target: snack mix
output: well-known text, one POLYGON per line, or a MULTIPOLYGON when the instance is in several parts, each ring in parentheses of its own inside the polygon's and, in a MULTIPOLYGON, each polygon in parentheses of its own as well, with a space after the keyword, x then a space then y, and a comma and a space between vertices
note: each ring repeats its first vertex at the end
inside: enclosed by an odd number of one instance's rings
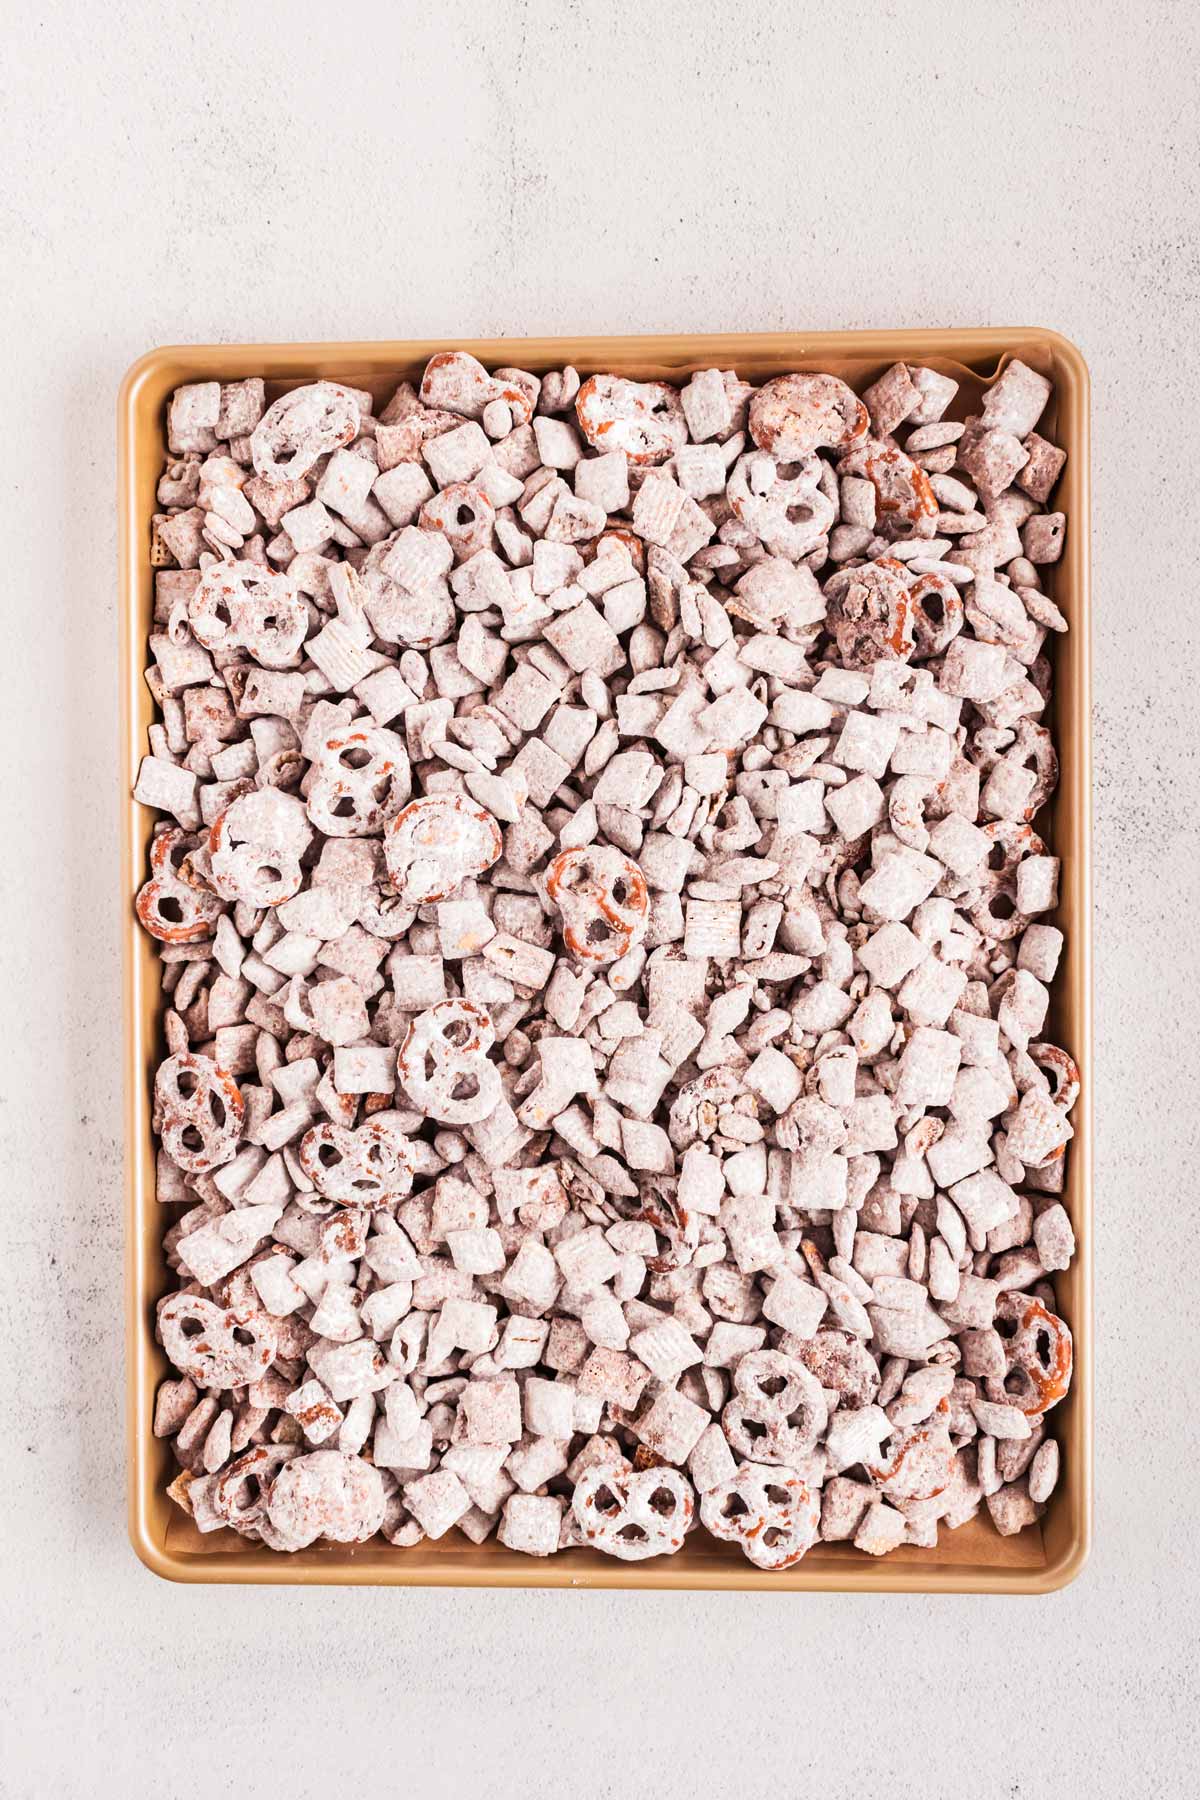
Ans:
POLYGON ((1079 1072, 1042 1033, 1063 935, 1053 924, 1060 868, 1034 826, 1056 782, 1046 637, 1067 627, 1043 580, 1063 550, 1065 517, 1047 509, 1065 454, 1039 432, 1051 383, 1011 360, 971 418, 950 422, 958 384, 932 369, 895 364, 860 395, 829 373, 786 373, 755 388, 731 371, 699 370, 682 387, 566 368, 541 377, 448 350, 375 412, 371 395, 328 379, 268 399, 260 378, 176 390, 152 536, 156 596, 147 680, 159 710, 135 796, 160 814, 136 911, 162 953, 166 1055, 153 1081, 158 1199, 171 1207, 158 1335, 176 1374, 159 1388, 154 1425, 180 1465, 169 1492, 203 1533, 228 1528, 280 1551, 381 1537, 403 1548, 454 1530, 537 1557, 584 1546, 630 1561, 678 1552, 693 1528, 731 1542, 761 1569, 787 1569, 823 1540, 881 1555, 986 1513, 1008 1535, 1040 1517, 1059 1472, 1045 1417, 1069 1390, 1073 1343, 1052 1287, 1075 1247, 1061 1193, 1079 1072))

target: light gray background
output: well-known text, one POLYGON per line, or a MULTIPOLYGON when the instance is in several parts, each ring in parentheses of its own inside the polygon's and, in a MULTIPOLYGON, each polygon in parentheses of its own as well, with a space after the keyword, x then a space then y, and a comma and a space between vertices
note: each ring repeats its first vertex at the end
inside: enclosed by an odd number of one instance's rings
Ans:
POLYGON ((887 1794, 889 1799, 1194 1793, 1197 1734, 1194 1384, 1186 1347, 1195 1319, 1188 1249, 1196 1228, 1197 515, 1197 13, 1185 4, 715 4, 254 4, 51 4, 10 9, 1 77, 0 302, 2 924, 0 1133, 4 1646, 0 1686, 2 1795, 321 1795, 350 1790, 540 1796, 887 1794), (170 1589, 137 1565, 123 1535, 113 404, 121 372, 146 347, 169 341, 1022 323, 1054 325, 1080 344, 1094 371, 1096 452, 1098 1340, 1097 1549, 1081 1580, 1062 1596, 1027 1601, 170 1589))

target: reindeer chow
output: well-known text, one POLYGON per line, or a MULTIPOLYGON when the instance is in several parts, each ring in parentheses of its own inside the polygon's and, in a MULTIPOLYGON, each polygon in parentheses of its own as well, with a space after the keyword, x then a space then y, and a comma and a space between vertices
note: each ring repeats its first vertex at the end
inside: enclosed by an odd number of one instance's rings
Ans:
POLYGON ((1042 1515, 1059 1473, 1048 1417, 1070 1388, 1073 1343, 1053 1286, 1075 1251, 1063 1180, 1080 1072, 1045 1024, 1057 964, 1059 863, 1038 825, 1057 778, 1048 647, 1068 623, 1050 591, 1065 536, 1047 379, 1011 360, 972 417, 946 374, 898 363, 858 393, 831 373, 786 373, 755 387, 731 370, 700 369, 681 386, 566 368, 541 377, 448 350, 385 399, 327 379, 274 396, 260 379, 189 384, 172 396, 152 544, 156 592, 147 681, 159 710, 134 792, 158 814, 136 916, 159 945, 167 1012, 152 1105, 170 1287, 156 1329, 174 1373, 159 1388, 154 1426, 180 1465, 169 1492, 203 1533, 228 1528, 281 1552, 381 1538, 401 1550, 454 1531, 535 1557, 584 1549, 633 1562, 677 1553, 695 1530, 776 1571, 830 1540, 874 1556, 937 1539, 983 1511, 1007 1535, 1042 1515))

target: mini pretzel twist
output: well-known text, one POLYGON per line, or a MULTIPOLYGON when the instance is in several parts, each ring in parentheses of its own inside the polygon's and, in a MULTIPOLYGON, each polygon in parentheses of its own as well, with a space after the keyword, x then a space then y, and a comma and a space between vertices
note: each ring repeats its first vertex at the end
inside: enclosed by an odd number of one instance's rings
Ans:
POLYGON ((575 408, 579 426, 589 444, 602 451, 621 450, 633 464, 658 464, 687 442, 687 427, 678 391, 664 382, 642 383, 611 375, 596 374, 583 383, 576 398, 575 408))
POLYGON ((602 1467, 592 1468, 582 1475, 572 1497, 572 1510, 586 1541, 603 1553, 627 1561, 639 1561, 679 1551, 694 1517, 695 1503, 693 1489, 680 1471, 669 1465, 621 1472, 602 1467))
POLYGON ((155 1079, 154 1124, 167 1154, 180 1168, 193 1175, 207 1174, 231 1160, 236 1151, 244 1115, 242 1095, 231 1075, 209 1057, 182 1050, 166 1059, 160 1066, 155 1079))
POLYGON ((749 1461, 791 1465, 814 1448, 828 1421, 828 1408, 820 1385, 805 1366, 776 1351, 762 1350, 743 1355, 734 1372, 735 1394, 722 1413, 722 1424, 730 1447, 749 1461))
POLYGON ((777 376, 752 395, 749 410, 749 430, 754 443, 784 461, 795 462, 812 454, 817 448, 847 449, 864 439, 870 426, 867 409, 846 383, 828 373, 797 374, 777 376))
POLYGON ((413 907, 443 900, 464 880, 482 874, 498 860, 504 847, 499 825, 490 812, 458 793, 439 792, 415 798, 390 821, 384 834, 384 851, 389 877, 400 899, 413 907))
POLYGON ((210 935, 217 919, 225 909, 223 901, 206 888, 186 879, 179 867, 199 842, 198 838, 177 828, 169 828, 152 838, 150 853, 151 876, 136 895, 135 908, 139 921, 150 935, 164 943, 177 944, 201 941, 210 935))
POLYGON ((301 1140, 299 1153, 300 1165, 321 1196, 342 1205, 359 1207, 384 1203, 411 1192, 414 1166, 408 1141, 391 1126, 370 1119, 355 1131, 326 1120, 310 1129, 301 1140))
POLYGON ((303 802, 276 787, 266 787, 238 797, 215 818, 209 834, 208 850, 213 886, 225 900, 244 901, 255 907, 275 907, 299 892, 303 879, 302 857, 313 836, 303 802))
POLYGON ((817 1539, 820 1519, 820 1499, 792 1467, 744 1462, 735 1474, 700 1497, 701 1521, 714 1537, 738 1544, 748 1559, 762 1569, 775 1570, 790 1567, 800 1560, 817 1539))
POLYGON ((313 777, 306 796, 308 815, 314 826, 330 837, 360 837, 379 833, 387 822, 396 817, 408 798, 411 786, 408 756, 404 744, 394 732, 378 726, 359 726, 332 734, 321 745, 313 765, 313 777))
POLYGON ((206 649, 224 651, 245 649, 265 668, 281 668, 294 665, 311 623, 307 606, 288 573, 268 570, 250 561, 215 562, 205 569, 186 607, 193 635, 206 649))
POLYGON ((181 1293, 171 1296, 159 1310, 158 1321, 165 1351, 173 1365, 203 1388, 227 1389, 255 1381, 269 1369, 277 1353, 276 1323, 264 1312, 247 1308, 226 1309, 201 1296, 181 1293))
POLYGON ((611 846, 593 846, 561 852, 550 864, 545 877, 546 893, 561 914, 563 939, 570 953, 581 962, 606 965, 625 955, 645 932, 649 909, 648 891, 642 871, 634 861, 611 846))
POLYGON ((446 1000, 427 1009, 411 1024, 398 1055, 397 1072, 411 1100, 431 1117, 450 1126, 479 1123, 494 1111, 502 1095, 499 1069, 487 1056, 496 1039, 487 1011, 466 1000, 446 1000))
POLYGON ((337 383, 321 381, 294 389, 280 397, 267 410, 251 434, 251 453, 256 471, 267 480, 276 483, 295 481, 307 474, 321 456, 353 441, 359 430, 361 414, 358 401, 352 393, 337 383))

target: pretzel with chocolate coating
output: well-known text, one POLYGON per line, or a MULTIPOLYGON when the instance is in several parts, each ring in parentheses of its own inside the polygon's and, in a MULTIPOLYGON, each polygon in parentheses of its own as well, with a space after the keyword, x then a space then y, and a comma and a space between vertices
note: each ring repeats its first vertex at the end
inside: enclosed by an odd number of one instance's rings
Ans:
POLYGON ((358 401, 349 390, 337 383, 322 381, 296 388, 281 396, 268 408, 250 436, 251 454, 256 472, 271 483, 294 481, 306 475, 320 457, 351 442, 359 431, 361 415, 358 401))
POLYGON ((643 935, 648 921, 649 903, 646 881, 638 864, 610 845, 594 845, 562 851, 550 864, 545 877, 546 893, 561 915, 564 942, 572 955, 582 963, 609 964, 626 954, 643 935))
POLYGON ((386 1123, 369 1120, 355 1131, 327 1120, 312 1127, 302 1138, 299 1150, 299 1163, 321 1197, 342 1205, 362 1207, 386 1203, 411 1192, 414 1166, 407 1139, 386 1123))
POLYGON ((794 1566, 816 1542, 820 1519, 820 1498, 794 1469, 786 1466, 744 1462, 734 1475, 700 1497, 700 1519, 712 1536, 738 1544, 747 1558, 759 1568, 776 1570, 794 1566))
POLYGON ((449 999, 426 1009, 411 1025, 398 1054, 397 1073, 412 1102, 441 1123, 460 1126, 479 1123, 494 1111, 502 1095, 500 1071, 487 1055, 496 1040, 490 1017, 484 1009, 464 999, 449 999))
POLYGON ((308 815, 315 827, 329 837, 359 837, 376 834, 402 810, 412 788, 407 750, 397 734, 381 726, 358 724, 334 733, 321 744, 313 763, 313 777, 306 796, 308 815))
POLYGON ((236 1153, 244 1116, 244 1102, 233 1077, 210 1057, 181 1050, 163 1061, 155 1077, 153 1123, 166 1153, 179 1168, 193 1175, 206 1174, 230 1161, 236 1153))
POLYGON ((205 569, 186 606, 193 635, 207 650, 233 650, 244 648, 264 668, 293 667, 310 625, 308 607, 288 573, 267 569, 252 561, 217 562, 205 569))
POLYGON ((570 1506, 588 1544, 620 1560, 639 1561, 679 1551, 695 1514, 694 1490, 679 1470, 667 1465, 625 1471, 599 1466, 587 1470, 576 1484, 570 1506))
POLYGON ((217 919, 225 909, 224 902, 207 888, 184 878, 179 866, 200 841, 180 828, 172 827, 157 834, 151 841, 150 852, 151 875, 136 895, 135 910, 139 921, 147 932, 158 941, 171 944, 198 942, 210 936, 217 919))
POLYGON ((498 823, 490 812, 461 793, 440 791, 415 798, 388 823, 384 835, 384 852, 389 877, 399 898, 407 905, 420 906, 443 900, 466 879, 481 875, 499 859, 504 844, 498 823))
POLYGON ((783 461, 794 462, 807 457, 820 446, 842 451, 858 444, 869 431, 869 415, 865 405, 845 382, 833 375, 817 373, 792 373, 773 378, 751 396, 749 408, 749 430, 754 443, 783 461))
POLYGON ((574 404, 580 429, 590 445, 600 451, 622 450, 632 464, 647 465, 661 463, 687 442, 687 428, 678 390, 666 383, 636 381, 613 375, 595 374, 582 384, 574 404))
POLYGON ((159 1309, 158 1322, 166 1354, 173 1365, 203 1388, 228 1389, 255 1381, 269 1369, 277 1353, 276 1322, 263 1311, 247 1308, 226 1309, 199 1295, 180 1293, 172 1295, 159 1309))

